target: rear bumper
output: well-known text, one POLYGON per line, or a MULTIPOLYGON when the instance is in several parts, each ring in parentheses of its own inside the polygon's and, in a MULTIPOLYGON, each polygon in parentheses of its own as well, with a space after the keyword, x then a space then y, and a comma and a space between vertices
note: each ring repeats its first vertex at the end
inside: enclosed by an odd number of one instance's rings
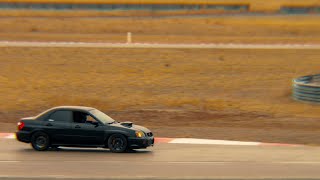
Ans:
POLYGON ((129 147, 131 147, 133 149, 147 148, 147 147, 155 145, 154 144, 154 139, 153 137, 137 138, 133 137, 129 137, 128 139, 128 143, 129 147))
POLYGON ((18 131, 17 133, 16 131, 16 136, 18 141, 28 143, 30 143, 31 140, 29 139, 31 139, 30 134, 30 132, 18 131))

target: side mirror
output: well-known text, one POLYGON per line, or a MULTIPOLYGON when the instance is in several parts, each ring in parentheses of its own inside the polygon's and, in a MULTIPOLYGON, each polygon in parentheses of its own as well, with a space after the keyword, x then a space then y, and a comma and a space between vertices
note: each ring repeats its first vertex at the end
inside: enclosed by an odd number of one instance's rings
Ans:
POLYGON ((98 122, 92 122, 93 126, 94 124, 96 128, 97 126, 98 128, 99 124, 98 122))

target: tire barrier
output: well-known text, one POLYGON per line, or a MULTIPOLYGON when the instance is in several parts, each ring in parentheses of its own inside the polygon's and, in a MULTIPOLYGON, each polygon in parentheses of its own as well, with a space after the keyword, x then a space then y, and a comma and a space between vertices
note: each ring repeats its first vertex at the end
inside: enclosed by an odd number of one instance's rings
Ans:
POLYGON ((292 95, 295 100, 311 102, 318 103, 320 103, 320 74, 316 74, 318 75, 312 75, 300 77, 296 79, 293 80, 293 84, 292 95))
POLYGON ((286 7, 281 7, 280 12, 284 14, 315 14, 320 13, 320 6, 314 6, 300 7, 288 6, 284 6, 286 7))

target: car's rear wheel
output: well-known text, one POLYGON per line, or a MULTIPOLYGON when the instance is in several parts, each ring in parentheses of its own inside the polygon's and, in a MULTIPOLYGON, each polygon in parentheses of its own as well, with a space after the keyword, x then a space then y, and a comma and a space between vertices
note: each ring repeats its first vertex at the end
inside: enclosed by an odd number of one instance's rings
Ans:
POLYGON ((31 138, 31 144, 33 148, 34 149, 38 151, 44 151, 48 149, 50 145, 49 138, 49 136, 45 133, 41 132, 37 132, 33 134, 31 138))
POLYGON ((125 152, 127 148, 127 141, 126 137, 120 134, 113 134, 115 135, 111 135, 108 140, 108 148, 109 148, 111 152, 120 153, 125 152))

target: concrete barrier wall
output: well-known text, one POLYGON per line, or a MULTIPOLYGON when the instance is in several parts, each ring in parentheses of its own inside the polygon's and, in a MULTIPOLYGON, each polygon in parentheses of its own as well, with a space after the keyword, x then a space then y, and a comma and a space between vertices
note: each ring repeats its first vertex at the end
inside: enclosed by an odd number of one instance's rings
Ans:
POLYGON ((104 5, 102 4, 127 5, 163 5, 161 6, 168 5, 198 5, 202 7, 208 5, 217 6, 221 5, 222 6, 240 6, 248 7, 248 11, 253 12, 277 12, 281 10, 281 8, 298 8, 300 7, 305 8, 320 7, 320 0, 0 0, 0 4, 26 4, 58 4, 71 5, 75 4, 82 5, 95 5, 99 4, 104 5))

